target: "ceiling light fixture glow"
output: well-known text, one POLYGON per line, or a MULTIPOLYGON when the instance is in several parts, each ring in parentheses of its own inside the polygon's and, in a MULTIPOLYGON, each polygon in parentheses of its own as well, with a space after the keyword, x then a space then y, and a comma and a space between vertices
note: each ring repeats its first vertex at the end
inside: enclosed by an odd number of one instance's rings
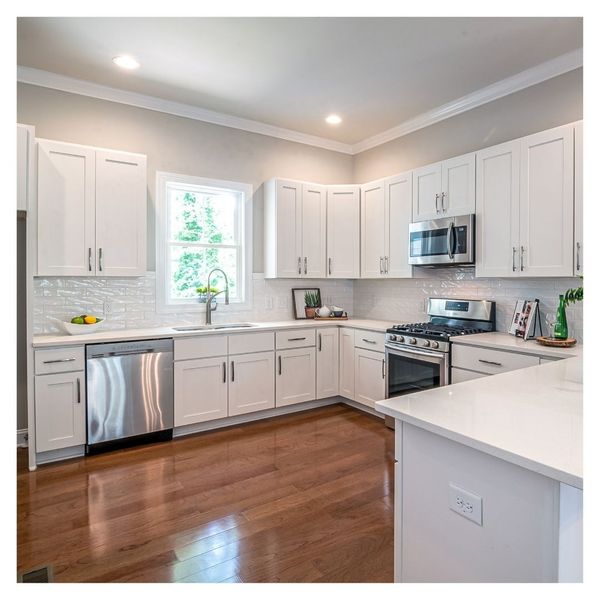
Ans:
POLYGON ((332 125, 336 125, 341 123, 342 121, 341 117, 335 114, 328 115, 325 120, 328 124, 332 125))
POLYGON ((136 69, 140 67, 140 63, 131 56, 122 55, 124 56, 117 56, 112 59, 115 64, 123 69, 132 70, 136 69))

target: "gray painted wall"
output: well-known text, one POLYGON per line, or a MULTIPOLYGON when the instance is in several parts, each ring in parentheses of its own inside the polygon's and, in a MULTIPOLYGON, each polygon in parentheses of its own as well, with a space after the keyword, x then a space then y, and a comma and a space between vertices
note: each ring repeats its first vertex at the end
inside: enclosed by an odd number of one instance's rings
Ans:
POLYGON ((354 182, 362 183, 480 149, 583 118, 583 84, 582 69, 578 69, 477 108, 359 154, 354 157, 354 182))
POLYGON ((317 183, 345 183, 353 181, 353 158, 349 155, 185 118, 35 86, 18 84, 17 106, 18 122, 35 126, 38 137, 103 147, 146 154, 148 159, 148 270, 155 270, 155 228, 154 211, 156 170, 250 183, 254 186, 253 235, 254 241, 253 272, 263 272, 263 208, 262 183, 274 176, 308 180, 317 183))

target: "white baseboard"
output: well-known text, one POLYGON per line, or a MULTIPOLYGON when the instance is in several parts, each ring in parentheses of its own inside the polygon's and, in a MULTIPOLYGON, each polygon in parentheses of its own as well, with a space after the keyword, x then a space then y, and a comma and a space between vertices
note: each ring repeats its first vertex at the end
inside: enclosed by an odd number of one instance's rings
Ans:
POLYGON ((384 419, 385 415, 368 406, 349 399, 342 396, 340 401, 351 407, 362 411, 382 419, 384 419))
POLYGON ((72 458, 81 457, 85 455, 85 444, 71 447, 48 451, 36 454, 36 461, 37 465, 64 460, 72 458))
POLYGON ((28 447, 28 429, 26 428, 24 429, 19 429, 16 431, 17 437, 17 447, 24 447, 22 448, 28 447))

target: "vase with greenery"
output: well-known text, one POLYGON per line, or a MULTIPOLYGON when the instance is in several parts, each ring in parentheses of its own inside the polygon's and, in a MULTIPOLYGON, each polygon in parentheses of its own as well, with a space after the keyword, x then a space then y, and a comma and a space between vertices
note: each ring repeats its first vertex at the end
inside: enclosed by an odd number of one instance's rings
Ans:
MULTIPOLYGON (((206 303, 208 299, 208 291, 206 286, 201 286, 196 288, 196 292, 198 293, 198 301, 201 303, 206 303)), ((218 288, 210 286, 210 294, 215 294, 220 291, 218 288)), ((216 300, 212 300, 211 304, 216 307, 216 300)))
POLYGON ((315 318, 315 311, 319 306, 319 296, 318 292, 310 291, 306 291, 304 295, 305 308, 305 312, 306 318, 311 319, 315 318))
POLYGON ((568 289, 565 293, 559 296, 559 303, 556 315, 556 320, 554 326, 554 338, 559 339, 568 339, 568 327, 566 313, 566 307, 570 304, 583 300, 583 286, 578 286, 580 287, 568 289))

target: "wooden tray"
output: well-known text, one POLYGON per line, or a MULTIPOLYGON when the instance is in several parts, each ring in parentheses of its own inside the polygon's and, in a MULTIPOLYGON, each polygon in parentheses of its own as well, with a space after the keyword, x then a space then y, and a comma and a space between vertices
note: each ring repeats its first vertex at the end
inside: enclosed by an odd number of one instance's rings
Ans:
POLYGON ((337 317, 320 317, 316 316, 315 315, 314 320, 331 321, 348 320, 349 317, 346 315, 347 316, 337 317))
POLYGON ((563 348, 570 347, 574 346, 577 342, 574 338, 561 339, 557 339, 545 336, 540 336, 535 339, 540 344, 546 346, 563 348))

